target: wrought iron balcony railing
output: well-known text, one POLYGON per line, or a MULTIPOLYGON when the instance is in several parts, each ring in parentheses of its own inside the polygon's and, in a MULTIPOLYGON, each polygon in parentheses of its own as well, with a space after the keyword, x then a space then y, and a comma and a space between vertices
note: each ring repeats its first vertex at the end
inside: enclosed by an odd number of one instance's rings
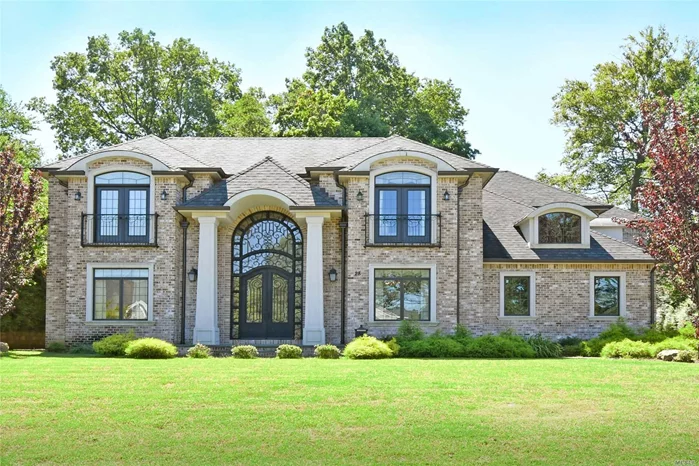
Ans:
POLYGON ((129 215, 111 214, 82 214, 81 229, 81 246, 157 246, 158 220, 158 214, 133 214, 129 215))
POLYGON ((365 245, 370 246, 439 246, 441 242, 441 214, 424 215, 414 214, 401 215, 383 214, 365 214, 365 245))

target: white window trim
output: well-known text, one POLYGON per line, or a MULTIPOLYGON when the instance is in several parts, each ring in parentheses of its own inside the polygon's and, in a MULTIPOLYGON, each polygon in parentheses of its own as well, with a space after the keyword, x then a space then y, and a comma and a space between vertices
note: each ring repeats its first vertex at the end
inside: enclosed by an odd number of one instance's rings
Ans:
POLYGON ((590 273, 589 288, 590 303, 589 314, 589 319, 604 320, 617 320, 618 318, 627 316, 626 309, 626 272, 608 271, 598 271, 590 273), (594 281, 596 277, 620 277, 620 293, 619 316, 596 316, 594 312, 594 281))
MULTIPOLYGON (((393 172, 416 172, 430 177, 430 211, 431 215, 437 215, 437 172, 427 168, 409 164, 398 164, 373 170, 370 173, 369 202, 368 209, 369 215, 375 215, 375 186, 376 188, 375 178, 380 175, 393 172)), ((437 222, 430 220, 431 230, 431 242, 425 244, 433 244, 437 237, 437 222)), ((369 227, 369 243, 374 244, 374 228, 369 227)))
POLYGON ((95 263, 87 263, 86 300, 86 322, 92 322, 104 325, 137 325, 153 321, 153 301, 154 263, 150 262, 136 263, 95 263), (147 321, 136 321, 130 322, 122 320, 99 320, 97 321, 93 319, 94 298, 94 269, 138 269, 148 269, 148 317, 147 321))
POLYGON ((108 165, 87 171, 87 214, 91 215, 96 213, 95 210, 96 201, 95 196, 95 177, 102 174, 113 172, 134 172, 149 176, 150 181, 149 188, 149 214, 156 214, 155 205, 155 178, 152 174, 152 170, 141 167, 120 165, 108 165))
POLYGON ((499 318, 507 320, 530 320, 536 318, 536 273, 533 271, 501 271, 500 274, 499 301, 499 318), (505 316, 505 276, 525 276, 530 277, 530 291, 529 295, 530 303, 530 316, 505 316))
MULTIPOLYGON (((369 322, 381 324, 393 324, 393 321, 375 320, 375 292, 374 288, 375 280, 375 269, 430 269, 430 317, 429 321, 413 321, 418 324, 437 323, 437 267, 435 263, 396 264, 390 263, 384 264, 369 264, 369 322)), ((398 320, 395 323, 396 325, 402 321, 398 320)))

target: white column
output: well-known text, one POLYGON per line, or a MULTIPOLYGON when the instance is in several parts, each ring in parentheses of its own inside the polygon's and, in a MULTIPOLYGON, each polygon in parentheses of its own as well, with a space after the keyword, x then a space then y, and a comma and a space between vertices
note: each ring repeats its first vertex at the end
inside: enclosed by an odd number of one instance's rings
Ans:
POLYGON ((306 289, 303 336, 303 345, 309 345, 325 344, 323 293, 323 283, 324 279, 323 262, 323 225, 324 217, 320 216, 306 216, 307 229, 305 242, 307 250, 305 283, 306 289))
POLYGON ((199 217, 199 249, 196 306, 194 336, 194 343, 200 343, 217 345, 220 341, 219 337, 217 303, 218 305, 218 291, 217 287, 218 277, 217 257, 218 217, 199 217))

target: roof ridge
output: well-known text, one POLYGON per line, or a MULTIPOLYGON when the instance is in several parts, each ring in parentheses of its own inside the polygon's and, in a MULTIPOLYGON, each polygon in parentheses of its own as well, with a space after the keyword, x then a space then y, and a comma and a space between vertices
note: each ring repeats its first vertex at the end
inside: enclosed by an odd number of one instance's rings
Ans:
POLYGON ((266 156, 266 157, 259 161, 253 164, 247 168, 236 174, 226 180, 226 184, 230 183, 231 182, 241 176, 249 172, 258 167, 269 160, 271 158, 270 156, 266 156))
MULTIPOLYGON (((167 143, 166 140, 161 139, 156 137, 158 141, 176 151, 200 163, 205 166, 210 167, 210 165, 195 157, 167 143)), ((214 168, 216 167, 212 167, 210 168, 214 168)))
POLYGON ((614 241, 621 244, 640 251, 647 255, 651 256, 650 255, 640 247, 626 242, 622 240, 617 239, 605 234, 591 228, 590 229, 590 234, 594 233, 614 241))
POLYGON ((520 205, 527 207, 531 209, 534 209, 535 207, 522 202, 511 198, 502 194, 494 192, 494 191, 484 188, 482 189, 492 194, 520 205))
POLYGON ((439 151, 449 155, 454 156, 461 157, 470 162, 481 166, 485 168, 494 168, 490 166, 476 161, 474 159, 470 159, 462 156, 439 148, 404 136, 400 135, 394 135, 398 138, 405 139, 412 142, 429 148, 433 150, 439 151))
POLYGON ((366 146, 346 153, 335 158, 323 162, 320 166, 329 166, 328 164, 349 156, 351 155, 370 148, 383 143, 392 137, 391 135, 389 138, 383 138, 375 143, 366 146))
POLYGON ((585 195, 570 192, 558 187, 550 185, 535 179, 530 178, 515 172, 508 170, 504 170, 501 172, 510 173, 519 177, 556 190, 567 194, 577 196, 586 199, 595 203, 601 206, 609 204, 604 204, 596 200, 585 195))
POLYGON ((304 180, 296 174, 295 174, 285 167, 273 157, 271 156, 267 156, 266 159, 267 159, 273 163, 279 168, 305 187, 306 186, 311 186, 309 185, 311 184, 304 180))
POLYGON ((385 140, 385 137, 377 136, 367 136, 345 137, 306 136, 290 137, 278 136, 256 137, 242 137, 220 136, 173 136, 166 138, 167 140, 192 139, 212 139, 217 140, 224 139, 247 140, 326 140, 330 139, 337 140, 347 140, 370 139, 380 139, 385 140))

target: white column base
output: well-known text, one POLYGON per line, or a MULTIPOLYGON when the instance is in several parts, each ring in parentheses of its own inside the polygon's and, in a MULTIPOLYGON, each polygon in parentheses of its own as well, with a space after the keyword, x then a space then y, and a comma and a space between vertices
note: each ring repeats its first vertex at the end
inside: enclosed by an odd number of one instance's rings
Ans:
POLYGON ((194 331, 193 344, 200 343, 208 345, 219 345, 220 343, 219 328, 208 329, 195 327, 194 331))
POLYGON ((303 335, 302 344, 305 346, 318 345, 322 345, 326 343, 325 334, 325 328, 312 328, 304 327, 303 331, 303 335))

